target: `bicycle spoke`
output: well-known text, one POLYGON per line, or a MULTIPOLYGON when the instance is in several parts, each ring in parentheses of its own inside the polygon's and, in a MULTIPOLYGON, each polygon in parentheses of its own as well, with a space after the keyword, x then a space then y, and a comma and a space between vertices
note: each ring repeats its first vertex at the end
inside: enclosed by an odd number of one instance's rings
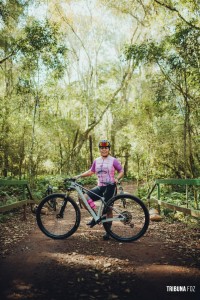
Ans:
POLYGON ((80 212, 73 200, 69 200, 69 197, 66 202, 65 195, 57 195, 57 197, 53 194, 47 197, 45 201, 45 198, 38 207, 37 216, 37 221, 40 228, 46 235, 52 238, 58 239, 65 238, 69 236, 76 231, 79 225, 80 221, 80 212))
POLYGON ((132 241, 137 239, 142 236, 145 232, 148 226, 149 222, 148 212, 146 208, 143 203, 139 200, 135 201, 136 197, 123 195, 123 199, 119 196, 115 197, 113 201, 110 204, 110 208, 112 211, 113 219, 112 224, 110 227, 111 222, 107 223, 109 224, 104 223, 104 227, 110 234, 112 236, 116 239, 122 241, 132 241))

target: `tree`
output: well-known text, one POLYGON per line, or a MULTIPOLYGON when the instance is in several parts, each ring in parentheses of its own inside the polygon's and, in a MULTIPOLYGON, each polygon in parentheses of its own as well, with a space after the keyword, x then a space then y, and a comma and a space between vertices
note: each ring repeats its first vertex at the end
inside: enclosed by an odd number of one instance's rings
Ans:
POLYGON ((112 142, 112 154, 120 158, 124 166, 126 174, 140 180, 148 181, 155 177, 199 177, 200 166, 199 147, 199 31, 198 8, 193 1, 188 2, 183 0, 157 1, 82 1, 83 7, 78 7, 79 1, 66 0, 62 2, 37 1, 38 9, 42 6, 42 14, 33 13, 28 15, 25 4, 30 5, 29 14, 33 8, 31 2, 13 1, 4 1, 1 5, 1 18, 2 22, 0 44, 1 57, 0 62, 0 106, 1 146, 0 159, 2 175, 28 176, 33 179, 39 174, 56 174, 77 173, 89 167, 94 156, 98 155, 98 139, 107 138, 112 142))
POLYGON ((185 176, 194 177, 198 175, 198 169, 195 162, 196 152, 194 128, 196 134, 197 126, 196 114, 199 114, 195 104, 199 102, 199 96, 198 87, 200 78, 199 74, 198 59, 199 55, 198 38, 198 30, 192 27, 183 27, 178 26, 175 34, 164 39, 160 44, 150 43, 145 43, 138 45, 132 45, 126 49, 127 60, 128 58, 134 59, 138 65, 142 62, 146 64, 157 64, 165 81, 170 85, 174 93, 174 97, 170 100, 175 107, 172 101, 175 101, 176 108, 183 120, 183 147, 184 174, 185 176))

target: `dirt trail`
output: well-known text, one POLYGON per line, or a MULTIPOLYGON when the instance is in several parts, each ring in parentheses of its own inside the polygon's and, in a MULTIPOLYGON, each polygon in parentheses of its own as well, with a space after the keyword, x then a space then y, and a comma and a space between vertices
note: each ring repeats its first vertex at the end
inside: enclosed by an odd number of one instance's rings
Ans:
POLYGON ((148 231, 142 239, 132 243, 120 243, 112 239, 108 241, 103 241, 102 236, 104 232, 102 226, 98 225, 91 229, 85 225, 89 218, 88 213, 82 210, 82 218, 81 225, 77 232, 70 238, 62 241, 55 241, 44 236, 37 227, 35 221, 35 216, 29 211, 28 222, 22 222, 20 213, 14 215, 12 220, 1 225, 0 236, 1 246, 0 269, 0 299, 46 300, 69 299, 118 299, 122 300, 135 299, 152 299, 157 300, 174 299, 200 299, 200 282, 199 259, 200 250, 199 241, 200 234, 198 230, 190 229, 180 223, 169 224, 164 220, 159 223, 151 223, 148 231), (182 291, 175 291, 175 289, 182 289, 182 291))

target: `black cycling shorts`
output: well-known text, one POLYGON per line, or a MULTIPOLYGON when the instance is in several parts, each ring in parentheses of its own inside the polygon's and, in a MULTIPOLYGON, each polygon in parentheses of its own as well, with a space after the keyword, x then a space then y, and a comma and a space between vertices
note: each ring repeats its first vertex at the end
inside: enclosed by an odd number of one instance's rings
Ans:
POLYGON ((106 202, 114 196, 115 196, 117 191, 116 184, 109 184, 105 186, 98 186, 91 189, 87 194, 93 201, 96 201, 100 199, 100 197, 104 197, 106 202), (97 195, 95 195, 91 192, 93 192, 97 195))

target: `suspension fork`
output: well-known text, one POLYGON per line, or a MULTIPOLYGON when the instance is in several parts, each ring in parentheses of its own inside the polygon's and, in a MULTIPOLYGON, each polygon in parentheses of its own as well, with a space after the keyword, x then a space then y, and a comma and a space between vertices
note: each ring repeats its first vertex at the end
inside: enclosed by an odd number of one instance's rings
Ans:
POLYGON ((60 211, 56 216, 58 218, 63 218, 64 212, 67 205, 67 203, 68 193, 67 196, 66 194, 62 204, 60 211))

